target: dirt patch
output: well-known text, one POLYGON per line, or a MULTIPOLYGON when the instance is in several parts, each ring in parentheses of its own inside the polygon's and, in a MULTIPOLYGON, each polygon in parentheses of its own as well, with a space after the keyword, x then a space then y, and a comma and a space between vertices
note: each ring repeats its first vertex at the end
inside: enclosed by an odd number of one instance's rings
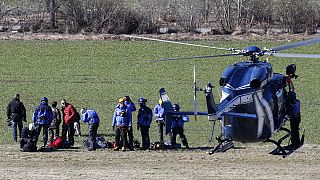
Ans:
POLYGON ((0 146, 0 179, 72 179, 132 179, 163 179, 167 178, 174 179, 320 179, 320 145, 306 145, 290 156, 286 158, 279 156, 269 155, 268 152, 275 147, 271 145, 240 147, 222 153, 207 155, 203 148, 193 148, 190 150, 141 151, 115 152, 109 149, 105 150, 98 150, 94 152, 89 152, 82 149, 73 149, 63 150, 47 153, 26 153, 20 152, 18 146, 14 145, 0 146))

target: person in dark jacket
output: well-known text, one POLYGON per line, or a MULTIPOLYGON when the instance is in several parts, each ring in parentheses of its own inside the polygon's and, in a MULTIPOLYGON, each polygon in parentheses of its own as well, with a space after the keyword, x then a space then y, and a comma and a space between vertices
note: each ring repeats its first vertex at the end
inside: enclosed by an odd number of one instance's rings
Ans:
POLYGON ((152 118, 153 114, 151 109, 146 105, 147 99, 143 98, 140 98, 138 101, 140 108, 138 112, 137 119, 137 130, 141 129, 142 145, 142 149, 145 150, 150 148, 150 144, 149 129, 152 122, 152 118))
POLYGON ((58 136, 59 138, 59 133, 60 127, 59 129, 61 122, 61 113, 59 109, 57 107, 57 102, 55 101, 53 101, 52 104, 53 120, 50 125, 49 130, 50 143, 54 141, 53 140, 57 138, 58 136))
MULTIPOLYGON (((176 115, 174 115, 171 127, 170 139, 171 143, 171 147, 174 148, 176 147, 176 136, 179 134, 182 144, 187 148, 189 148, 189 146, 185 135, 184 134, 184 128, 183 126, 185 121, 186 123, 189 119, 188 116, 176 115)), ((173 106, 173 110, 179 113, 180 107, 178 104, 174 104, 173 106)))
POLYGON ((29 126, 30 127, 25 127, 23 128, 21 137, 20 142, 20 150, 24 152, 36 152, 37 150, 37 148, 33 140, 34 137, 36 133, 35 134, 35 130, 34 123, 30 123, 29 126))
POLYGON ((20 100, 20 95, 18 94, 16 94, 12 100, 9 103, 7 107, 7 115, 8 121, 7 119, 8 126, 12 126, 12 136, 14 141, 17 142, 17 127, 19 131, 19 137, 21 138, 22 131, 23 125, 23 121, 26 122, 26 109, 24 105, 20 100))
POLYGON ((90 148, 89 146, 88 150, 91 151, 96 149, 96 140, 97 132, 99 125, 99 117, 96 111, 95 111, 91 109, 84 109, 84 108, 80 110, 81 118, 81 119, 83 122, 87 122, 89 125, 89 138, 90 148))
POLYGON ((288 98, 286 104, 287 115, 288 115, 290 119, 291 137, 291 143, 288 147, 290 150, 290 148, 295 149, 299 148, 302 144, 301 143, 299 131, 300 129, 299 125, 301 121, 300 106, 300 99, 299 101, 296 97, 296 93, 293 91, 289 91, 288 94, 288 98))
POLYGON ((45 97, 41 99, 40 105, 37 106, 34 112, 32 117, 32 121, 35 125, 35 131, 34 142, 36 146, 37 144, 38 138, 40 134, 41 129, 43 129, 43 147, 45 147, 47 146, 48 136, 48 129, 53 119, 53 113, 51 108, 48 104, 48 99, 49 98, 45 97))

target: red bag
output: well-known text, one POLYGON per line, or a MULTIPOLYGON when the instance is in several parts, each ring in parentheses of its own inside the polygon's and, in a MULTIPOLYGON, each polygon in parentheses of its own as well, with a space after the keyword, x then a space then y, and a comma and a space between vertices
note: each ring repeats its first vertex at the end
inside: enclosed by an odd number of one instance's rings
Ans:
POLYGON ((52 148, 58 149, 58 148, 62 147, 63 141, 62 137, 57 137, 56 139, 51 142, 48 146, 52 148))

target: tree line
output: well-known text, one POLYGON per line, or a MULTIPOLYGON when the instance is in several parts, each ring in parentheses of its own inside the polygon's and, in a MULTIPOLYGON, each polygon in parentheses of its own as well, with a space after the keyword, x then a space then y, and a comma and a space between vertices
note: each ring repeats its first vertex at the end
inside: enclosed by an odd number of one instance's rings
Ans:
POLYGON ((247 32, 253 29, 259 29, 264 34, 269 32, 273 29, 279 29, 279 31, 286 33, 315 33, 320 25, 320 0, 0 0, 0 31, 11 31, 15 30, 21 32, 29 31, 34 32, 87 33, 108 33, 112 34, 133 33, 186 32, 199 33, 201 28, 206 28, 210 30, 209 33, 218 34, 230 34, 236 32, 242 33, 247 32))

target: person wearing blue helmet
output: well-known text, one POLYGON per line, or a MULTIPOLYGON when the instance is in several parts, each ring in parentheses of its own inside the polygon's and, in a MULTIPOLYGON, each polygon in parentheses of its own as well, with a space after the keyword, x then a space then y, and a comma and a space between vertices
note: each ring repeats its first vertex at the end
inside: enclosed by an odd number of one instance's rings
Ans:
POLYGON ((36 146, 41 129, 43 129, 43 147, 45 147, 47 146, 48 136, 48 129, 53 119, 53 113, 51 108, 48 104, 48 99, 49 98, 46 97, 42 98, 40 104, 36 107, 32 117, 32 123, 36 124, 35 125, 35 131, 34 142, 36 146))
POLYGON ((80 110, 81 118, 81 119, 83 122, 87 122, 89 125, 89 139, 90 147, 87 149, 90 151, 95 150, 96 148, 96 140, 97 132, 99 125, 99 117, 96 111, 91 109, 86 109, 84 108, 80 110))
POLYGON ((137 117, 137 130, 141 129, 142 145, 142 149, 145 150, 150 148, 150 141, 149 132, 150 124, 152 123, 152 119, 153 113, 152 115, 152 110, 146 105, 147 99, 143 98, 139 98, 138 102, 140 106, 137 117))
MULTIPOLYGON (((177 115, 173 115, 173 121, 172 121, 170 137, 171 145, 172 148, 176 148, 176 136, 179 135, 182 143, 186 148, 189 148, 188 142, 184 133, 184 126, 183 128, 184 122, 188 122, 189 119, 188 116, 177 115)), ((173 107, 173 111, 178 112, 180 111, 180 107, 178 104, 174 104, 173 107)))

